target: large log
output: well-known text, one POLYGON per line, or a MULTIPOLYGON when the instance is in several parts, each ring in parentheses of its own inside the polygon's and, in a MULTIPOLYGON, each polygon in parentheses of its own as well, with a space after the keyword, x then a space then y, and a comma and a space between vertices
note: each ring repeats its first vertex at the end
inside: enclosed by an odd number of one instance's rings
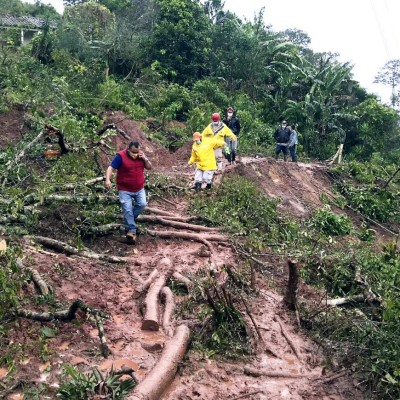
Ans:
POLYGON ((63 252, 69 255, 77 255, 91 259, 99 260, 114 263, 125 263, 127 258, 115 256, 97 253, 93 252, 88 249, 80 250, 63 242, 50 238, 39 236, 32 236, 31 238, 36 242, 41 244, 47 247, 52 248, 58 251, 63 252))
POLYGON ((166 219, 159 216, 141 215, 136 218, 136 221, 141 222, 148 222, 181 229, 185 229, 192 230, 198 232, 208 232, 212 233, 217 231, 217 229, 213 227, 209 227, 176 221, 170 219, 166 219))
POLYGON ((162 323, 164 331, 168 336, 172 336, 173 335, 173 331, 172 318, 175 308, 175 303, 173 294, 170 288, 166 286, 162 289, 161 293, 165 300, 165 303, 163 316, 162 323))
POLYGON ((172 261, 168 258, 163 258, 159 264, 159 270, 163 271, 159 277, 152 282, 149 289, 144 302, 145 309, 144 316, 142 323, 141 329, 144 330, 159 331, 159 299, 160 293, 162 289, 165 285, 169 275, 172 269, 172 261))
POLYGON ((164 392, 172 381, 176 373, 179 364, 182 360, 186 352, 190 337, 190 333, 189 328, 185 325, 180 325, 175 330, 174 336, 171 339, 166 345, 160 359, 154 367, 144 379, 143 381, 139 383, 132 395, 127 398, 127 400, 159 400, 164 392))

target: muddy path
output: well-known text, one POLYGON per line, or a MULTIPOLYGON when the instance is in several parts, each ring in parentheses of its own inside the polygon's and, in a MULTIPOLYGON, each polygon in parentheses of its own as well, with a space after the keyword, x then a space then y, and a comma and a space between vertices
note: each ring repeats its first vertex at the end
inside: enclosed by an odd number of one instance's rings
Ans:
MULTIPOLYGON (((47 323, 18 319, 6 339, 8 346, 19 346, 24 355, 16 358, 14 372, 0 367, 0 381, 5 388, 14 386, 4 397, 8 400, 23 399, 23 387, 27 385, 43 389, 42 399, 55 399, 66 363, 88 372, 93 366, 104 372, 125 366, 133 369, 140 383, 157 363, 171 336, 161 327, 159 331, 142 331, 143 311, 143 297, 136 298, 136 291, 156 267, 160 269, 162 259, 169 258, 174 271, 191 278, 200 271, 210 271, 222 280, 224 264, 240 271, 243 262, 228 239, 211 242, 212 256, 199 256, 200 249, 204 250, 204 242, 169 237, 163 238, 146 233, 147 228, 155 231, 194 232, 181 228, 141 223, 140 227, 144 234, 139 235, 136 245, 127 244, 119 233, 111 233, 84 244, 93 251, 126 258, 125 264, 113 264, 65 254, 46 249, 26 239, 21 242, 24 256, 23 262, 36 270, 54 288, 53 307, 67 306, 77 299, 106 313, 109 317, 104 322, 104 331, 110 353, 106 359, 99 350, 99 332, 95 322, 85 313, 78 312, 75 320, 71 322, 56 321, 47 323)), ((160 398, 166 400, 304 399, 332 400, 365 398, 354 382, 350 372, 329 370, 322 349, 307 337, 307 332, 299 328, 295 315, 284 307, 282 298, 287 282, 286 259, 272 257, 268 262, 271 268, 256 277, 256 290, 246 298, 248 310, 241 304, 237 305, 243 315, 252 316, 246 320, 253 348, 253 354, 240 360, 230 361, 196 352, 190 347, 184 359, 180 362, 177 374, 160 398)), ((299 218, 306 217, 311 210, 322 205, 320 198, 321 191, 331 194, 330 183, 321 164, 286 163, 269 158, 243 158, 234 166, 227 166, 223 175, 215 176, 216 187, 226 176, 243 175, 256 183, 268 197, 280 197, 280 211, 299 218)), ((146 152, 152 158, 155 168, 151 173, 179 176, 187 188, 193 185, 193 169, 186 164, 190 154, 190 143, 173 155, 146 140, 138 124, 117 116, 121 129, 130 133, 132 140, 141 140, 146 152)), ((183 218, 190 216, 187 194, 166 199, 150 198, 149 207, 183 218)), ((178 313, 173 316, 173 326, 185 323, 192 328, 191 321, 183 321, 178 313)), ((117 150, 126 146, 126 141, 117 136, 112 139, 117 150)), ((31 283, 23 288, 26 297, 35 297, 35 290, 31 283)), ((49 305, 38 302, 34 308, 38 311, 47 310, 49 305)), ((174 295, 177 306, 186 298, 174 295)), ((102 158, 103 166, 107 165, 112 155, 102 158)), ((299 293, 307 293, 302 283, 299 293)), ((53 220, 43 224, 58 224, 53 220)), ((194 193, 189 196, 206 196, 194 193)))

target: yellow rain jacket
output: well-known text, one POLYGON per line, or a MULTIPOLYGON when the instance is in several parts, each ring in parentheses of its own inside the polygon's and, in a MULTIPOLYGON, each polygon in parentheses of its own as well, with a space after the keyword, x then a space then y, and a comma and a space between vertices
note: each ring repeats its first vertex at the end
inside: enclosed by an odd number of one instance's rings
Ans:
MULTIPOLYGON (((203 141, 208 141, 212 139, 213 138, 217 138, 220 140, 224 140, 225 137, 228 137, 234 141, 236 141, 237 140, 236 135, 234 135, 232 131, 224 124, 222 123, 218 130, 214 133, 213 129, 212 128, 212 124, 210 124, 204 129, 202 133, 202 137, 203 141)), ((222 147, 220 146, 215 146, 218 147, 222 147)))
POLYGON ((224 143, 223 137, 211 137, 208 141, 203 139, 199 145, 195 142, 193 143, 191 157, 188 163, 190 165, 197 162, 197 169, 204 171, 209 171, 217 169, 216 158, 215 159, 214 149, 220 147, 224 146, 225 142, 224 143))

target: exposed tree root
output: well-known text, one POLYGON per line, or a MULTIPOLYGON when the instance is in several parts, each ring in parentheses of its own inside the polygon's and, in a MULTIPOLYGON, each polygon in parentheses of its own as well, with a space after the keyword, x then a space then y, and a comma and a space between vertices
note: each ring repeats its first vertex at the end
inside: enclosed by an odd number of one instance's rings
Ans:
POLYGON ((297 379, 308 378, 312 375, 300 374, 294 374, 276 371, 272 371, 261 368, 258 368, 246 366, 245 368, 244 366, 244 373, 251 376, 256 377, 264 376, 268 377, 279 378, 290 378, 297 379))
POLYGON ((301 356, 297 348, 288 332, 286 331, 280 318, 276 315, 275 315, 274 319, 280 326, 282 334, 285 338, 292 350, 298 359, 300 362, 301 360, 301 356))
POLYGON ((163 258, 159 264, 159 269, 164 272, 152 282, 149 289, 144 302, 145 309, 144 316, 141 329, 144 330, 159 331, 159 296, 162 289, 165 285, 169 274, 172 269, 172 261, 168 258, 163 258))
POLYGON ((92 259, 104 261, 112 263, 126 263, 126 258, 115 256, 96 253, 91 251, 87 249, 83 250, 80 250, 65 243, 57 240, 45 237, 39 236, 30 236, 34 241, 43 245, 47 247, 52 248, 58 251, 63 252, 69 255, 77 255, 92 259))
POLYGON ((186 223, 172 220, 173 219, 165 219, 158 216, 140 215, 136 220, 139 222, 149 222, 163 225, 180 229, 184 229, 191 230, 199 232, 216 232, 217 230, 216 228, 186 223))
POLYGON ((132 395, 127 398, 127 400, 159 400, 161 396, 173 379, 176 373, 179 364, 182 360, 186 352, 187 346, 189 342, 190 334, 189 328, 185 325, 180 325, 175 330, 174 335, 166 345, 162 354, 158 362, 155 366, 144 379, 143 381, 139 383, 132 395))
POLYGON ((159 276, 159 272, 157 268, 155 268, 151 273, 147 279, 145 281, 141 283, 140 287, 136 288, 132 296, 135 299, 139 298, 150 286, 153 281, 159 276))
POLYGON ((175 303, 173 294, 170 288, 166 286, 160 291, 162 295, 165 299, 165 303, 163 316, 162 323, 164 331, 168 336, 173 336, 173 332, 172 317, 173 314, 175 309, 175 303))

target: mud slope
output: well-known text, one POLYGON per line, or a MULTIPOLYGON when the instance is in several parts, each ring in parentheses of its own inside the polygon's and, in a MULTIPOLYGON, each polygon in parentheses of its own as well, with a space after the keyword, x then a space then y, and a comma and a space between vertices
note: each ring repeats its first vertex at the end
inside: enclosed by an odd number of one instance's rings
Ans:
MULTIPOLYGON (((109 317, 104 323, 104 332, 111 354, 105 359, 99 350, 99 338, 96 323, 85 314, 78 311, 76 322, 53 322, 44 323, 19 319, 5 339, 8 346, 20 344, 25 356, 15 359, 15 372, 8 372, 0 367, 0 382, 4 388, 11 388, 4 397, 8 400, 22 399, 22 385, 49 387, 42 399, 55 399, 64 364, 76 365, 85 372, 96 366, 103 371, 109 371, 112 365, 118 370, 123 366, 134 368, 138 380, 142 381, 156 363, 170 337, 162 328, 155 332, 141 330, 143 299, 134 298, 135 291, 165 257, 171 259, 173 270, 187 277, 201 270, 214 270, 218 277, 224 264, 230 264, 234 268, 240 268, 240 263, 226 239, 212 242, 212 257, 201 257, 195 253, 205 244, 199 242, 172 238, 164 239, 146 234, 139 236, 136 246, 126 244, 120 234, 111 234, 85 244, 94 251, 127 258, 125 264, 114 264, 58 253, 34 244, 27 239, 20 240, 25 252, 23 262, 37 270, 54 289, 54 299, 65 308, 78 298, 94 308, 104 311, 109 317), (52 334, 42 335, 45 327, 50 328, 52 334)), ((250 320, 249 326, 255 341, 255 354, 243 361, 225 362, 202 357, 190 349, 175 378, 160 399, 172 400, 297 399, 321 400, 364 399, 364 395, 355 387, 350 373, 329 381, 334 372, 325 370, 323 353, 297 326, 295 316, 284 309, 281 296, 285 284, 286 267, 283 261, 274 261, 275 268, 270 279, 258 279, 259 294, 246 299, 260 334, 256 334, 250 320), (255 376, 253 369, 260 371, 268 370, 272 376, 255 376)), ((319 195, 321 191, 330 193, 330 186, 322 165, 310 165, 278 162, 271 158, 259 159, 243 158, 237 166, 227 168, 224 175, 216 177, 217 184, 228 174, 245 175, 262 187, 267 196, 282 198, 280 210, 300 217, 307 215, 313 208, 321 206, 319 195)), ((155 168, 151 173, 160 173, 180 176, 188 187, 192 185, 192 168, 186 164, 190 154, 190 145, 184 146, 174 156, 150 141, 137 123, 126 119, 123 114, 115 113, 106 122, 114 122, 129 135, 131 140, 139 140, 153 162, 155 168)), ((149 206, 180 217, 188 217, 186 198, 177 196, 166 200, 151 200, 149 206)), ((146 225, 150 230, 190 232, 182 228, 169 228, 158 225, 146 225)), ((128 141, 116 135, 112 140, 116 149, 123 148, 128 141)), ((30 284, 24 287, 25 296, 35 296, 34 286, 30 284)), ((102 163, 105 168, 113 154, 103 156, 102 163)), ((49 305, 37 303, 37 310, 45 310, 49 305)), ((175 326, 180 323, 179 316, 175 316, 173 322, 175 326)))

